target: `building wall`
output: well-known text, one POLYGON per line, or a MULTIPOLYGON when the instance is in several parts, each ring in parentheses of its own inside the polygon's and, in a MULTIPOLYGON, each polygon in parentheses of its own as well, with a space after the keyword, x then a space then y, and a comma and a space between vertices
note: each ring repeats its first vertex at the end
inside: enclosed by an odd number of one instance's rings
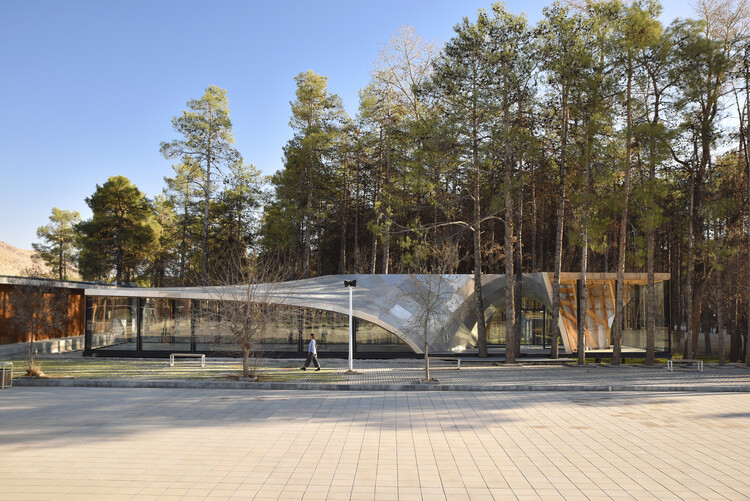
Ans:
MULTIPOLYGON (((83 336, 85 331, 84 326, 85 297, 83 289, 67 289, 68 296, 67 301, 67 317, 64 329, 53 329, 37 333, 36 340, 54 339, 73 336, 83 336)), ((15 314, 13 303, 13 295, 18 287, 28 287, 24 285, 8 284, 0 284, 0 344, 27 342, 29 333, 20 329, 12 323, 12 319, 15 314)), ((53 288, 52 290, 60 291, 65 290, 60 288, 53 288)))

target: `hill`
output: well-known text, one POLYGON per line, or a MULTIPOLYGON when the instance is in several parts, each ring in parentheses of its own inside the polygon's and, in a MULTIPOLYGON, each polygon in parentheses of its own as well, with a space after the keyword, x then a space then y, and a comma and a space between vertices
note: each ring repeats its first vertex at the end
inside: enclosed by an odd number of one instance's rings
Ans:
MULTIPOLYGON (((24 274, 25 270, 31 269, 33 265, 32 257, 34 250, 20 249, 4 242, 0 241, 0 275, 5 275, 20 276, 24 274)), ((50 269, 42 264, 45 271, 50 269)))

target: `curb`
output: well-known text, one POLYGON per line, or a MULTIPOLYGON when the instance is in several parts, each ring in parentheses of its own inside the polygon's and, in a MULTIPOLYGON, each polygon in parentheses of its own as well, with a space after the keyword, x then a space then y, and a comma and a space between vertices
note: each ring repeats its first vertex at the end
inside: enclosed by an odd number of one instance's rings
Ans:
POLYGON ((258 382, 206 381, 185 381, 175 380, 153 381, 77 379, 24 379, 13 379, 13 386, 24 387, 86 387, 109 388, 143 388, 267 390, 364 391, 451 391, 476 392, 642 392, 750 392, 750 384, 730 386, 711 385, 707 386, 679 385, 534 385, 515 384, 499 385, 417 384, 350 384, 258 382))

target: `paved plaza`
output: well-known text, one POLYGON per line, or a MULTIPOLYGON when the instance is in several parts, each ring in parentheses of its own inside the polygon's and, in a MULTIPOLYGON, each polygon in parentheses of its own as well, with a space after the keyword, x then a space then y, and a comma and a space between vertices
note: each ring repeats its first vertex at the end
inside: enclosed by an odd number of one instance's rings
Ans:
POLYGON ((637 392, 280 391, 165 388, 17 387, 0 391, 0 500, 60 499, 131 500, 152 499, 359 500, 620 499, 750 499, 750 393, 637 392))

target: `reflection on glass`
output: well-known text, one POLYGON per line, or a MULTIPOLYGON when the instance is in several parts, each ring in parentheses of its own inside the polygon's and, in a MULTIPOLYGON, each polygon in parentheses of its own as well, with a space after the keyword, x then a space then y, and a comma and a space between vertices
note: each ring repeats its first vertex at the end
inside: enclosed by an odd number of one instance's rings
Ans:
POLYGON ((302 310, 291 307, 275 305, 269 305, 271 318, 264 326, 261 336, 261 349, 264 354, 271 354, 279 352, 301 351, 300 335, 299 334, 302 319, 300 315, 302 310))
MULTIPOLYGON (((647 322, 646 318, 647 306, 647 285, 644 283, 626 284, 626 302, 624 310, 623 349, 630 348, 641 350, 645 350, 647 346, 647 322)), ((668 328, 666 324, 665 306, 665 299, 664 295, 666 282, 656 282, 655 287, 654 307, 655 339, 655 351, 667 351, 669 347, 668 334, 668 328)))
POLYGON ((355 333, 356 339, 356 351, 364 353, 381 352, 385 353, 392 352, 400 352, 411 353, 412 349, 402 340, 395 335, 375 324, 362 320, 357 320, 355 333))
MULTIPOLYGON (((549 335, 546 323, 549 316, 544 306, 540 303, 532 298, 524 297, 522 299, 520 323, 521 321, 521 345, 529 345, 540 346, 549 345, 549 335)), ((487 325, 487 343, 494 346, 505 345, 506 341, 506 322, 505 307, 502 303, 494 312, 487 325)), ((469 348, 476 348, 474 345, 469 348)))
POLYGON ((89 302, 87 310, 87 331, 90 336, 92 349, 137 350, 137 298, 105 297, 92 297, 89 302))
POLYGON ((190 329, 189 300, 183 300, 159 298, 148 298, 143 300, 142 323, 141 329, 142 343, 142 350, 147 351, 151 350, 160 351, 190 351, 190 329))

